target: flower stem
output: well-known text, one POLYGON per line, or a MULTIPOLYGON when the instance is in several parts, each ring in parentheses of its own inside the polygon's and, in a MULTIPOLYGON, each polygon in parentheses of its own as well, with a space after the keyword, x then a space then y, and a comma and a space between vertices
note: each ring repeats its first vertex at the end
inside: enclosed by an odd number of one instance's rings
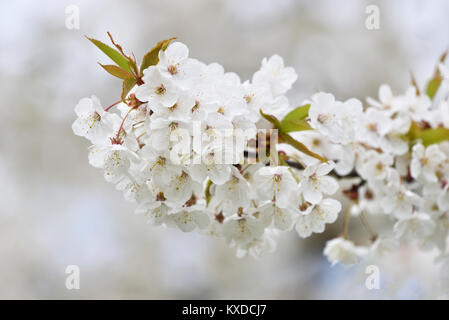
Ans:
POLYGON ((353 204, 351 203, 348 207, 346 211, 343 224, 343 229, 342 236, 345 240, 346 239, 348 238, 349 222, 351 215, 351 209, 353 204))
POLYGON ((361 211, 359 216, 362 223, 362 224, 366 230, 370 235, 372 241, 374 241, 376 240, 378 236, 373 230, 368 222, 368 221, 363 211, 361 211))
POLYGON ((113 107, 123 101, 121 100, 118 101, 109 106, 105 109, 103 110, 106 112, 107 112, 113 107))

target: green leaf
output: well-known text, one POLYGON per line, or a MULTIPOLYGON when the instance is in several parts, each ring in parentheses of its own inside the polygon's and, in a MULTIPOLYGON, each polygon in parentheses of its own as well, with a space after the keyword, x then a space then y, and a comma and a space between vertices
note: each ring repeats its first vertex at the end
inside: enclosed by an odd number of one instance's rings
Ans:
POLYGON ((130 79, 134 78, 133 74, 128 71, 121 68, 115 65, 102 65, 100 62, 99 65, 109 73, 112 75, 121 79, 130 79))
POLYGON ((308 149, 305 145, 300 142, 296 140, 288 134, 286 133, 282 133, 281 131, 280 136, 282 140, 281 142, 287 143, 298 150, 299 151, 317 159, 323 162, 327 162, 327 159, 315 153, 308 149))
POLYGON ((171 40, 177 39, 174 37, 169 39, 158 42, 156 46, 153 47, 150 51, 145 54, 142 60, 140 68, 140 73, 141 77, 143 75, 143 71, 149 67, 149 66, 156 65, 159 61, 159 51, 161 50, 165 51, 171 40))
POLYGON ((310 104, 306 104, 295 109, 287 114, 282 121, 287 120, 301 120, 305 119, 308 115, 310 107, 310 104))
POLYGON ((410 128, 407 134, 406 134, 401 137, 405 140, 407 140, 410 142, 416 141, 419 137, 421 133, 421 129, 419 125, 414 121, 412 121, 411 124, 410 128))
POLYGON ((313 128, 309 124, 305 119, 308 115, 310 107, 310 103, 305 105, 297 108, 287 114, 281 122, 281 127, 283 132, 290 132, 307 130, 311 130, 313 128))
POLYGON ((279 120, 274 116, 272 115, 264 114, 262 110, 260 109, 259 111, 262 117, 266 119, 268 121, 273 124, 276 129, 281 130, 281 124, 279 120))
POLYGON ((132 88, 136 85, 136 80, 133 78, 129 79, 125 79, 122 84, 122 91, 121 98, 123 102, 125 100, 127 95, 132 88))
POLYGON ((211 180, 208 179, 205 190, 206 208, 209 204, 211 199, 210 189, 212 185, 213 184, 211 180))
MULTIPOLYGON (((438 67, 437 65, 433 78, 427 83, 426 90, 426 94, 432 99, 433 99, 437 92, 440 86, 443 79, 438 67)), ((446 52, 440 57, 439 62, 443 63, 445 61, 447 54, 447 52, 446 52)))
POLYGON ((327 159, 315 153, 308 149, 305 145, 291 137, 287 132, 283 131, 283 129, 281 123, 276 117, 272 115, 264 114, 262 110, 259 110, 261 116, 267 120, 271 123, 272 123, 275 129, 278 129, 279 132, 280 142, 286 143, 292 146, 298 150, 299 151, 317 159, 323 162, 327 162, 327 159))
POLYGON ((439 128, 435 128, 423 129, 420 134, 419 137, 421 139, 424 146, 428 146, 434 144, 442 142, 442 141, 449 140, 449 129, 442 127, 437 127, 439 128))
POLYGON ((86 38, 90 41, 96 46, 104 53, 113 61, 119 66, 125 70, 130 71, 131 71, 129 66, 128 59, 121 54, 121 53, 109 46, 100 41, 86 36, 86 38))
POLYGON ((436 94, 442 81, 441 75, 440 77, 435 77, 428 82, 426 89, 426 94, 432 99, 436 94))
POLYGON ((283 119, 281 123, 283 133, 284 132, 294 132, 307 130, 311 130, 313 129, 310 125, 306 120, 287 120, 283 119))

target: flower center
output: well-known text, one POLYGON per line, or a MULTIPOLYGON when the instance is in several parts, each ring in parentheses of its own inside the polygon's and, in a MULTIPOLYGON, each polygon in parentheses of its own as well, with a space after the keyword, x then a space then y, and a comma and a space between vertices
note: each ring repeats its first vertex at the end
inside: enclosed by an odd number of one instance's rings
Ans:
POLYGON ((374 195, 372 191, 370 190, 366 190, 365 194, 365 198, 368 200, 372 200, 374 197, 374 195))
POLYGON ((306 202, 304 202, 298 207, 300 211, 304 211, 307 210, 307 209, 310 205, 310 203, 306 202))
POLYGON ((166 199, 163 193, 164 192, 159 192, 156 197, 156 201, 165 201, 166 199))
POLYGON ((169 65, 167 69, 170 74, 173 75, 177 74, 178 72, 178 70, 176 66, 174 65, 169 65))
POLYGON ((317 121, 322 124, 323 124, 329 119, 329 115, 325 114, 319 114, 317 118, 317 121))
POLYGON ((159 84, 161 85, 157 87, 154 92, 159 95, 163 95, 166 91, 166 89, 164 85, 163 84, 159 84))
POLYGON ((93 120, 96 121, 100 121, 101 119, 101 117, 99 113, 98 112, 94 112, 93 116, 93 120))
POLYGON ((192 108, 192 110, 191 108, 192 113, 198 110, 199 108, 199 104, 200 104, 198 100, 197 101, 196 99, 195 104, 192 108))
POLYGON ((371 131, 376 131, 377 127, 378 126, 374 123, 369 123, 367 126, 368 130, 371 131))
POLYGON ((223 223, 225 217, 224 216, 221 211, 220 213, 215 215, 215 218, 220 224, 223 223))
POLYGON ((169 107, 169 110, 172 112, 174 112, 178 107, 177 103, 176 103, 171 107, 169 107))
POLYGON ((171 122, 169 125, 170 132, 171 131, 173 131, 177 129, 178 127, 178 123, 174 122, 171 122))
POLYGON ((379 161, 376 165, 377 172, 378 171, 382 171, 384 167, 382 163, 380 162, 379 161))
POLYGON ((422 165, 426 166, 429 165, 429 159, 427 157, 423 157, 422 159, 421 157, 421 161, 422 165))

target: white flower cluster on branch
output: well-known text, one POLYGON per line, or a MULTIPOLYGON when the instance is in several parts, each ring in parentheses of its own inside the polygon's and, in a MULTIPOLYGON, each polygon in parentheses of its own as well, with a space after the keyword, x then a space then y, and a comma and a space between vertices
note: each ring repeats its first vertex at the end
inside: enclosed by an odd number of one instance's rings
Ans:
POLYGON ((238 257, 248 254, 256 256, 275 248, 274 236, 280 232, 294 229, 302 238, 325 231, 326 225, 336 221, 343 207, 337 196, 350 203, 345 213, 342 235, 327 242, 324 253, 332 263, 352 264, 371 254, 394 248, 399 238, 416 240, 423 249, 437 248, 445 265, 449 265, 446 249, 449 227, 449 93, 440 90, 438 100, 434 97, 439 87, 444 86, 449 74, 443 63, 424 94, 414 84, 403 95, 394 95, 386 84, 380 87, 378 100, 368 99, 365 105, 355 98, 340 102, 331 94, 320 92, 314 95, 299 108, 292 107, 285 95, 297 78, 296 72, 290 67, 285 67, 283 59, 276 55, 262 61, 261 67, 250 80, 242 82, 237 74, 225 71, 221 65, 214 63, 208 65, 190 57, 187 46, 179 42, 162 41, 146 55, 140 69, 136 67, 135 59, 125 55, 121 47, 114 43, 122 60, 113 57, 94 40, 90 39, 115 61, 118 66, 102 66, 110 73, 124 80, 122 100, 105 109, 95 97, 82 99, 74 109, 78 117, 73 126, 74 133, 90 140, 89 161, 92 166, 103 169, 105 179, 123 192, 125 199, 137 203, 137 212, 147 215, 150 224, 178 228, 185 232, 197 231, 205 235, 221 238, 237 250, 238 257), (367 243, 356 245, 349 237, 349 218, 360 215, 369 233, 367 243), (384 215, 391 218, 391 233, 383 235, 370 227, 366 215, 384 215))
POLYGON ((346 231, 341 238, 329 240, 324 251, 332 263, 340 262, 346 264, 351 264, 369 255, 394 248, 400 239, 415 240, 423 250, 436 249, 440 255, 440 259, 447 262, 449 258, 446 248, 449 229, 449 140, 449 91, 447 87, 448 78, 446 68, 441 64, 436 77, 441 82, 446 82, 444 89, 439 91, 439 99, 434 99, 428 88, 427 93, 421 93, 415 84, 408 88, 404 94, 395 96, 388 85, 382 85, 379 90, 379 100, 368 98, 366 106, 356 99, 352 99, 342 102, 335 100, 333 95, 320 92, 311 97, 309 115, 310 125, 316 130, 302 133, 302 140, 315 151, 336 162, 335 171, 342 181, 347 177, 356 177, 342 192, 352 199, 347 218, 359 215, 366 224, 366 215, 386 215, 392 220, 392 231, 387 236, 375 233, 368 224, 367 228, 371 235, 371 245, 357 246, 349 240, 346 231))

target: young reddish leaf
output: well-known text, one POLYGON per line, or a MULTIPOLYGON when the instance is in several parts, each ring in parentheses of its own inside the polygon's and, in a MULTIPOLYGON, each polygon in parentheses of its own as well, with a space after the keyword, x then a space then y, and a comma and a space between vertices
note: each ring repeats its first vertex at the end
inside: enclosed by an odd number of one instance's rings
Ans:
POLYGON ((109 73, 112 75, 121 79, 129 79, 134 78, 133 74, 128 71, 121 68, 115 65, 102 65, 100 62, 99 65, 109 73))
POLYGON ((148 52, 145 54, 142 60, 140 68, 140 73, 141 77, 143 75, 143 71, 150 66, 155 65, 159 62, 159 58, 158 55, 160 50, 166 51, 165 50, 172 40, 176 39, 177 38, 175 37, 169 39, 161 41, 148 52))
POLYGON ((410 75, 411 79, 411 83, 416 90, 417 95, 420 95, 420 90, 415 78, 413 73, 411 71, 410 75))
POLYGON ((121 53, 109 46, 100 41, 86 36, 86 38, 90 41, 96 46, 104 53, 113 61, 119 66, 125 70, 130 71, 131 71, 129 67, 128 60, 128 59, 121 54, 121 53))
POLYGON ((127 95, 130 91, 136 84, 136 80, 133 78, 128 78, 130 79, 125 79, 122 84, 122 92, 121 97, 122 101, 125 101, 127 95))
POLYGON ((137 75, 139 74, 136 63, 136 59, 135 59, 134 55, 130 56, 126 55, 121 45, 117 44, 113 38, 110 32, 107 32, 108 35, 112 43, 116 48, 121 55, 122 55, 127 59, 129 68, 128 70, 135 73, 137 75))
MULTIPOLYGON (((426 90, 426 94, 432 99, 433 99, 437 92, 440 86, 443 79, 438 67, 438 65, 432 79, 427 83, 426 90)), ((447 52, 446 52, 440 57, 439 62, 442 63, 446 60, 447 52)))

